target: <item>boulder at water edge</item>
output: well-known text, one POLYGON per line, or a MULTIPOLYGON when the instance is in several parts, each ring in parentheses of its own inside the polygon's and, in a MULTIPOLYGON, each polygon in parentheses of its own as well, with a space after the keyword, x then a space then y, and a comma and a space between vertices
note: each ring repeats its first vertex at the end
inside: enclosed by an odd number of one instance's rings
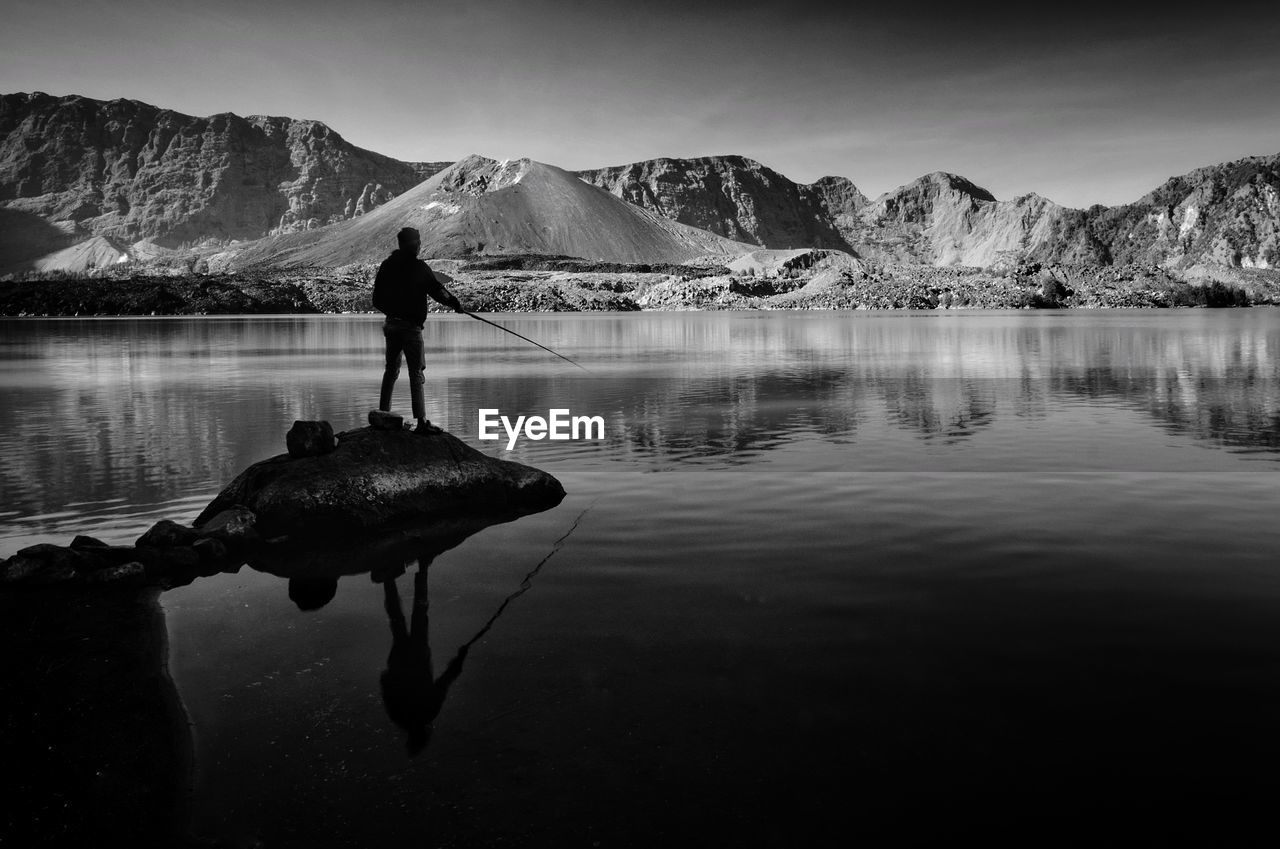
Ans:
POLYGON ((380 430, 370 427, 339 434, 337 448, 323 455, 295 458, 282 454, 246 468, 194 521, 199 529, 221 512, 236 506, 247 507, 256 517, 256 531, 264 537, 320 537, 371 530, 406 521, 416 521, 463 511, 543 510, 560 502, 565 490, 553 476, 522 464, 489 457, 447 433, 429 435, 400 430, 380 430))

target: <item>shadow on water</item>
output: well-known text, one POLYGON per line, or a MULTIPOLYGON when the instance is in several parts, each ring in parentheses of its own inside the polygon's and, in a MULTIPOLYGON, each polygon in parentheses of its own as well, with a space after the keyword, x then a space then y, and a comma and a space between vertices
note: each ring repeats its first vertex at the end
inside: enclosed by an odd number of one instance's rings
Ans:
POLYGON ((518 589, 506 597, 477 633, 459 648, 437 679, 429 641, 429 567, 436 558, 486 527, 520 518, 521 513, 456 515, 424 527, 403 529, 371 539, 349 542, 336 548, 313 549, 284 547, 264 552, 249 561, 252 568, 289 579, 289 596, 301 610, 318 610, 335 597, 340 577, 367 574, 384 588, 384 604, 392 636, 392 646, 379 681, 384 705, 390 719, 406 732, 409 756, 419 755, 430 741, 433 720, 441 711, 450 686, 460 677, 469 649, 491 629, 512 601, 528 590, 534 577, 570 536, 582 518, 581 514, 567 533, 554 543, 551 550, 522 581, 518 589), (397 580, 415 567, 411 613, 407 622, 397 580))
POLYGON ((187 714, 169 673, 167 633, 157 591, 116 591, 97 594, 6 593, 0 596, 0 638, 4 641, 3 766, 5 793, 0 845, 89 847, 99 845, 174 846, 186 819, 192 782, 193 748, 187 714))
MULTIPOLYGON (((419 755, 429 743, 433 729, 432 724, 442 709, 450 687, 460 677, 468 653, 491 629, 513 601, 531 588, 533 579, 561 547, 585 516, 585 509, 565 534, 554 543, 550 552, 524 577, 518 589, 506 596, 493 613, 473 636, 459 647, 441 675, 435 676, 429 639, 429 560, 412 561, 400 568, 402 572, 416 564, 411 618, 407 624, 397 583, 398 575, 374 573, 373 578, 383 584, 385 609, 388 616, 393 642, 380 682, 384 706, 391 720, 407 733, 407 749, 410 757, 419 755)), ((294 588, 292 579, 290 589, 292 598, 294 588)))
MULTIPOLYGON (((168 669, 168 638, 158 590, 93 593, 35 592, 0 594, 0 636, 4 641, 3 776, 7 789, 0 829, 0 846, 127 846, 142 847, 222 846, 226 843, 190 832, 195 760, 190 720, 168 669)), ((491 629, 511 602, 530 589, 532 580, 573 531, 566 533, 436 677, 428 637, 428 570, 433 559, 491 525, 509 522, 536 510, 449 516, 427 525, 408 526, 322 548, 268 547, 247 558, 250 567, 288 579, 288 594, 301 610, 318 610, 334 597, 340 577, 368 574, 384 586, 384 602, 392 633, 392 646, 381 679, 382 698, 389 718, 406 732, 409 755, 419 754, 431 739, 432 725, 472 646, 491 629), (407 623, 396 580, 414 566, 412 615, 407 623)))

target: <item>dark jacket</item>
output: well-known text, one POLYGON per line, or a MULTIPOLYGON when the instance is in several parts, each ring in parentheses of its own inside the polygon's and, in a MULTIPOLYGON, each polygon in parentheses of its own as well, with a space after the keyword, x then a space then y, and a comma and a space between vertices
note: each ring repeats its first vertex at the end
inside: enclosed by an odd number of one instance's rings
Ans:
POLYGON ((458 300, 441 285, 426 262, 396 249, 381 265, 375 279, 372 298, 374 307, 391 318, 407 322, 419 327, 423 325, 428 311, 427 304, 428 297, 454 309, 458 308, 458 300))

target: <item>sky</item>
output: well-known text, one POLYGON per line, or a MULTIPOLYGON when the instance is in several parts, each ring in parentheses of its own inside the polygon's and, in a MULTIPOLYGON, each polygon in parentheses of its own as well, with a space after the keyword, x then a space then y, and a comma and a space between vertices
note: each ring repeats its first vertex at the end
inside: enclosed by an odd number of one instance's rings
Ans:
POLYGON ((1271 3, 1202 3, 1190 15, 1173 4, 1026 2, 1019 4, 895 2, 829 4, 618 0, 524 0, 520 2, 400 2, 396 0, 205 2, 181 0, 0 0, 0 93, 29 91, 139 100, 189 114, 266 114, 321 120, 353 144, 404 160, 451 161, 474 152, 499 159, 525 157, 576 170, 654 158, 741 154, 800 182, 845 175, 871 198, 933 170, 961 174, 1003 199, 1034 192, 1071 206, 1131 202, 1172 176, 1203 165, 1280 151, 1280 15, 1271 3))

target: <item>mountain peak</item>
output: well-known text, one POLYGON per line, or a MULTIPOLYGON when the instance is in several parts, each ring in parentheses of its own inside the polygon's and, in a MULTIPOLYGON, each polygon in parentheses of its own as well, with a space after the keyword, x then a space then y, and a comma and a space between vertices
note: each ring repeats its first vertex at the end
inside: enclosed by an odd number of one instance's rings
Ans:
POLYGON ((473 154, 455 163, 391 201, 361 217, 320 229, 267 239, 247 248, 236 260, 237 264, 269 263, 339 265, 379 260, 395 245, 395 234, 405 226, 419 229, 424 257, 452 258, 476 255, 523 253, 575 256, 587 259, 629 263, 680 262, 709 255, 736 256, 750 247, 680 224, 638 208, 587 183, 563 169, 526 158, 499 161, 473 154))
POLYGON ((978 200, 987 201, 997 200, 989 191, 981 187, 964 177, 950 172, 940 171, 934 171, 920 177, 894 192, 897 193, 923 186, 935 186, 948 190, 962 193, 978 200))
MULTIPOLYGON (((807 247, 850 249, 832 221, 824 189, 798 185, 775 171, 745 156, 735 154, 687 159, 661 158, 576 173, 581 179, 631 203, 678 222, 748 244, 781 249, 807 247)), ((849 205, 845 197, 840 204, 842 210, 849 205)))

